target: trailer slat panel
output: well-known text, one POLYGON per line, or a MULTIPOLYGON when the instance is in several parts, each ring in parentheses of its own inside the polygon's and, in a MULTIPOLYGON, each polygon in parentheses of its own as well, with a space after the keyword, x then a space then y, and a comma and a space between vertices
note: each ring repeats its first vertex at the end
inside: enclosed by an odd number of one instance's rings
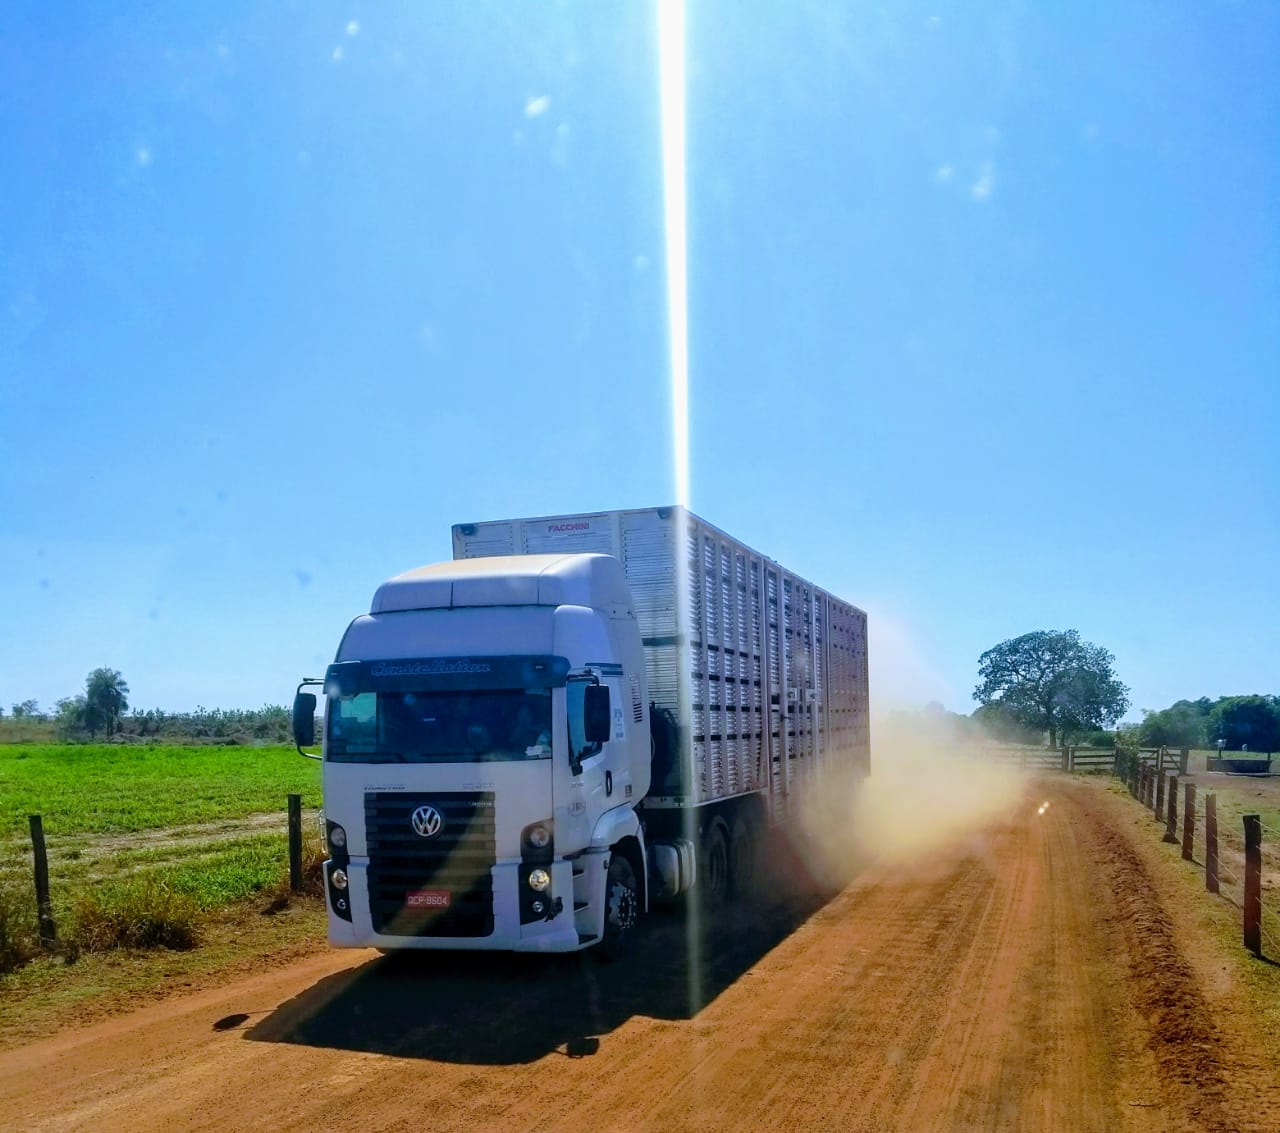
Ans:
MULTIPOLYGON (((698 804, 749 791, 764 791, 775 823, 785 817, 791 797, 837 764, 864 776, 869 770, 866 616, 681 508, 590 513, 459 526, 453 530, 456 559, 495 554, 598 551, 615 555, 623 563, 645 649, 648 698, 682 722, 684 804, 698 804)), ((670 785, 654 784, 650 793, 661 794, 670 785)))

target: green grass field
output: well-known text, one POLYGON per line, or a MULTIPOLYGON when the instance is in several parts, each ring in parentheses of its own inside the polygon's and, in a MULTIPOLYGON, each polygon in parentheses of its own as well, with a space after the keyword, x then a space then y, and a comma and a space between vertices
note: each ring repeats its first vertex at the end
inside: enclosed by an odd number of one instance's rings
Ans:
POLYGON ((320 771, 318 762, 302 758, 291 746, 256 747, 109 745, 37 745, 0 745, 0 840, 26 836, 28 814, 41 814, 49 837, 136 831, 241 818, 255 814, 284 810, 288 793, 302 794, 304 807, 320 806, 320 771))
MULTIPOLYGON (((286 746, 261 747, 69 745, 0 745, 0 972, 30 955, 35 913, 27 815, 41 814, 47 839, 53 912, 64 939, 79 940, 83 947, 133 946, 156 908, 169 920, 186 923, 194 939, 198 919, 254 894, 278 888, 287 876, 286 799, 296 792, 312 810, 320 805, 320 767, 286 746)), ((313 863, 322 852, 318 828, 313 817, 304 823, 305 855, 313 863)))

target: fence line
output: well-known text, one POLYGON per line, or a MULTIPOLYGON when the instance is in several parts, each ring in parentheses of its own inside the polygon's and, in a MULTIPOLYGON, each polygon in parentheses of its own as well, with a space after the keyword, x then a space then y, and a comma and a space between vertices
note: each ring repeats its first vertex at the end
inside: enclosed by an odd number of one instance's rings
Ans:
POLYGON ((1280 959, 1280 943, 1267 926, 1268 917, 1280 921, 1280 906, 1273 910, 1266 905, 1264 883, 1264 868, 1280 870, 1280 831, 1261 820, 1258 814, 1243 814, 1239 839, 1218 823, 1216 792, 1206 791, 1201 800, 1195 783, 1179 782, 1186 773, 1187 751, 1180 752, 1178 762, 1166 769, 1167 750, 1146 752, 1116 753, 1113 775, 1126 783, 1133 798, 1150 811, 1154 820, 1163 826, 1162 841, 1180 846, 1181 859, 1199 865, 1195 857, 1196 829, 1203 831, 1205 890, 1218 895, 1241 912, 1242 938, 1245 948, 1255 956, 1280 959), (1179 823, 1179 785, 1184 789, 1179 823), (1269 845, 1264 839, 1267 834, 1274 840, 1269 845))
MULTIPOLYGON (((51 894, 48 855, 42 815, 28 815, 30 839, 33 857, 33 876, 37 907, 38 938, 41 949, 48 951, 57 948, 57 934, 51 894)), ((302 857, 303 839, 302 834, 301 795, 291 794, 287 798, 287 832, 290 888, 293 893, 301 893, 304 888, 302 857)))

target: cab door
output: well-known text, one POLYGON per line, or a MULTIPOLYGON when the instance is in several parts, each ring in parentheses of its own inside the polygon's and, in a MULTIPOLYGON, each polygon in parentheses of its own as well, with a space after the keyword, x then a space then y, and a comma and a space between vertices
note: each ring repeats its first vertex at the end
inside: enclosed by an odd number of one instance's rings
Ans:
POLYGON ((563 789, 563 797, 556 799, 557 823, 557 843, 571 851, 587 846, 599 816, 622 801, 622 785, 618 780, 617 755, 624 750, 618 682, 601 676, 593 670, 582 670, 569 675, 565 692, 565 723, 567 766, 562 774, 556 776, 557 787, 563 789))

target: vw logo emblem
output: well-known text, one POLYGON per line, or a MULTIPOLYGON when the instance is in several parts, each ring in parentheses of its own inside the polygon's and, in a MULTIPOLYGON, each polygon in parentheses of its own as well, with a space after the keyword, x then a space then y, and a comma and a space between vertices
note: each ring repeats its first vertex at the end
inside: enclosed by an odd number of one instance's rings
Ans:
POLYGON ((431 838, 438 834, 443 826, 443 818, 439 811, 429 805, 423 805, 414 810, 411 817, 412 826, 416 834, 424 838, 431 838))

